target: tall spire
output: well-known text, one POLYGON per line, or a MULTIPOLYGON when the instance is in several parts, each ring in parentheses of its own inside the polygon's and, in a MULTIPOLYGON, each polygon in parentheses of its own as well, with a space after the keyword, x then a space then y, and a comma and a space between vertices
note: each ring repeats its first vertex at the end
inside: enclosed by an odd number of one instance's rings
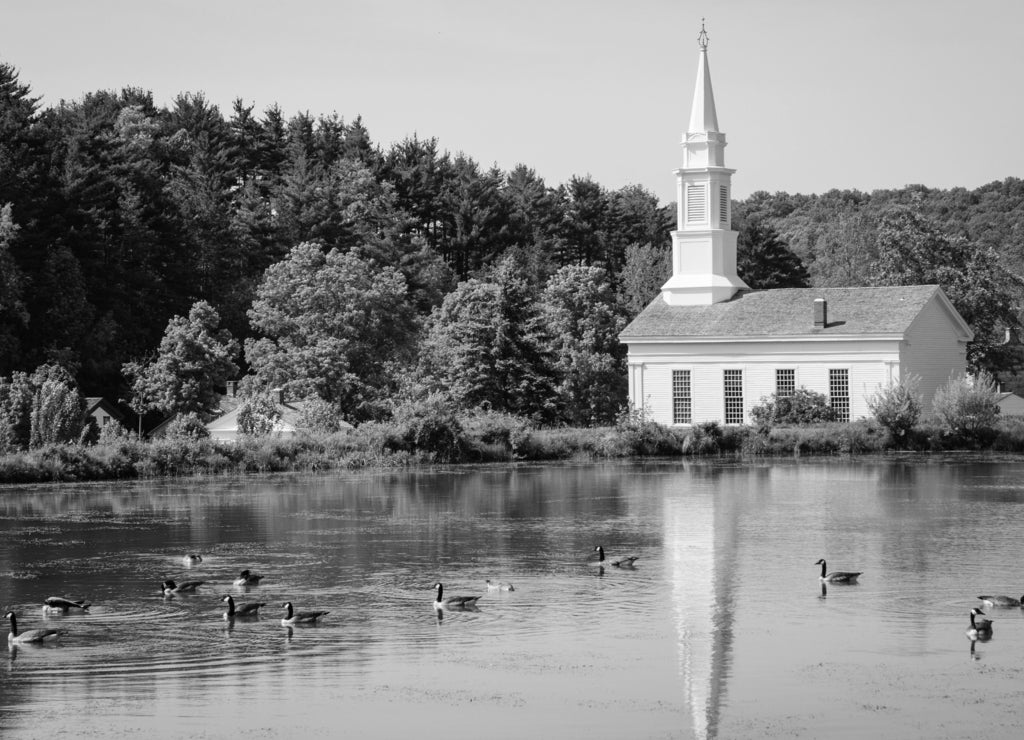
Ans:
POLYGON ((730 299, 738 290, 748 289, 746 285, 738 276, 736 269, 736 249, 737 233, 731 230, 731 175, 735 171, 725 168, 724 153, 727 137, 719 130, 707 59, 708 37, 703 22, 698 41, 700 49, 696 84, 688 131, 683 136, 683 167, 675 172, 677 179, 677 230, 673 232, 673 275, 662 287, 662 298, 671 305, 709 305, 730 299))
POLYGON ((702 19, 702 26, 698 41, 701 50, 698 65, 698 69, 689 125, 687 133, 702 133, 719 131, 716 111, 707 56, 708 36, 704 27, 704 19, 702 19))

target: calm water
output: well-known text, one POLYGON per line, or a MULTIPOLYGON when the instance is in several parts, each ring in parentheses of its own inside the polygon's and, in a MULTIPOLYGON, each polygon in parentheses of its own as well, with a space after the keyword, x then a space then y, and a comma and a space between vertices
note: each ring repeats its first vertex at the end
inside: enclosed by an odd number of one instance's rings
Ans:
POLYGON ((908 462, 596 465, 467 469, 426 472, 0 490, 0 605, 17 611, 21 629, 55 625, 64 632, 57 645, 15 647, 0 664, 0 737, 33 738, 71 732, 77 737, 296 737, 431 738, 470 733, 488 738, 865 738, 1010 737, 1024 726, 1018 710, 1024 660, 1024 611, 989 609, 996 624, 992 640, 974 645, 964 635, 976 594, 1023 594, 1024 462, 932 460, 908 462), (262 619, 227 624, 221 617, 223 594, 268 603, 262 619), (439 579, 451 594, 484 594, 477 611, 434 612, 432 584, 439 579), (282 601, 331 612, 319 626, 289 629, 279 623, 282 601), (596 543, 615 553, 639 555, 635 570, 598 569, 585 563, 596 543), (88 599, 95 604, 86 614, 43 616, 41 601, 52 594, 88 599), (822 556, 832 569, 864 570, 860 585, 820 587, 814 562, 822 556), (197 594, 164 599, 158 590, 164 578, 206 581, 197 594), (266 575, 261 585, 244 590, 230 584, 243 567, 266 575), (487 579, 513 582, 514 593, 486 592, 487 579), (204 561, 187 569, 180 558, 188 551, 201 552, 204 561))

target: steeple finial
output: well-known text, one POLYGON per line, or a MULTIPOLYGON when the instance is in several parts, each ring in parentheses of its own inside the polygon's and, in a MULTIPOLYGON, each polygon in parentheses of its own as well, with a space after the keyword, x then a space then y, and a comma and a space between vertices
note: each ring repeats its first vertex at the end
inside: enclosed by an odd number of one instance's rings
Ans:
POLYGON ((698 36, 698 42, 700 47, 702 51, 707 51, 708 42, 709 38, 706 32, 704 24, 705 20, 706 19, 702 18, 702 27, 700 32, 698 36))

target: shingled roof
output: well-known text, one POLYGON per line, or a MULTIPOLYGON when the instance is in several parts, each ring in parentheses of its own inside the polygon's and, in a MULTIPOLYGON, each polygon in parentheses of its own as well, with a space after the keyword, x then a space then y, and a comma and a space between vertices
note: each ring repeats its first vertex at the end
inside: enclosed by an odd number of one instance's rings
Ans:
POLYGON ((671 337, 690 338, 745 337, 842 336, 904 334, 928 302, 938 294, 942 302, 950 309, 967 334, 971 332, 936 285, 846 288, 815 288, 742 291, 728 301, 710 305, 688 306, 670 306, 658 295, 619 335, 623 341, 671 337), (827 325, 823 328, 813 325, 813 303, 819 297, 827 302, 827 325))

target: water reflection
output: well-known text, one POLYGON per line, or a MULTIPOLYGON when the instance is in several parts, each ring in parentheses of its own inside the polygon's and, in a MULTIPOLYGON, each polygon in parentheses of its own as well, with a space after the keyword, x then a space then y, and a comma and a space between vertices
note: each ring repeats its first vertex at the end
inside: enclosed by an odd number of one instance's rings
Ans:
POLYGON ((694 735, 699 738, 717 738, 720 711, 726 690, 730 661, 734 612, 735 568, 738 544, 739 501, 759 484, 765 473, 761 468, 739 474, 702 470, 696 477, 702 480, 716 479, 719 486, 696 499, 674 495, 672 481, 663 492, 665 548, 670 557, 679 662, 694 735))
POLYGON ((366 737, 405 737, 415 727, 441 727, 452 710, 494 737, 750 737, 799 735, 814 726, 821 736, 953 736, 978 716, 976 706, 948 700, 948 684, 968 680, 991 692, 1024 660, 1024 611, 1005 615, 997 652, 969 640, 971 662, 985 656, 985 671, 961 675, 964 616, 980 593, 1021 593, 1015 558, 1024 515, 1023 465, 1015 462, 898 461, 529 466, 197 482, 9 489, 0 498, 0 601, 68 632, 59 648, 13 649, 0 669, 0 730, 6 738, 33 737, 30 716, 43 710, 57 732, 168 735, 167 718, 192 717, 179 733, 219 735, 287 726, 302 734, 325 734, 343 712, 349 729, 366 737), (331 612, 322 625, 302 629, 281 625, 278 611, 250 620, 223 620, 225 593, 246 594, 244 599, 331 612), (857 589, 827 588, 809 564, 824 554, 835 565, 866 571, 857 589), (596 543, 641 556, 632 569, 595 567, 586 562, 596 543), (94 602, 85 614, 40 616, 43 597, 60 593, 94 602), (455 593, 481 596, 480 609, 431 609, 434 581, 455 593), (163 580, 206 582, 196 592, 163 599, 155 586, 163 580), (231 584, 247 567, 265 576, 259 583, 237 587, 231 584), (514 592, 491 592, 485 581, 496 577, 516 583, 514 592), (224 706, 241 707, 245 716, 225 716, 224 706))

